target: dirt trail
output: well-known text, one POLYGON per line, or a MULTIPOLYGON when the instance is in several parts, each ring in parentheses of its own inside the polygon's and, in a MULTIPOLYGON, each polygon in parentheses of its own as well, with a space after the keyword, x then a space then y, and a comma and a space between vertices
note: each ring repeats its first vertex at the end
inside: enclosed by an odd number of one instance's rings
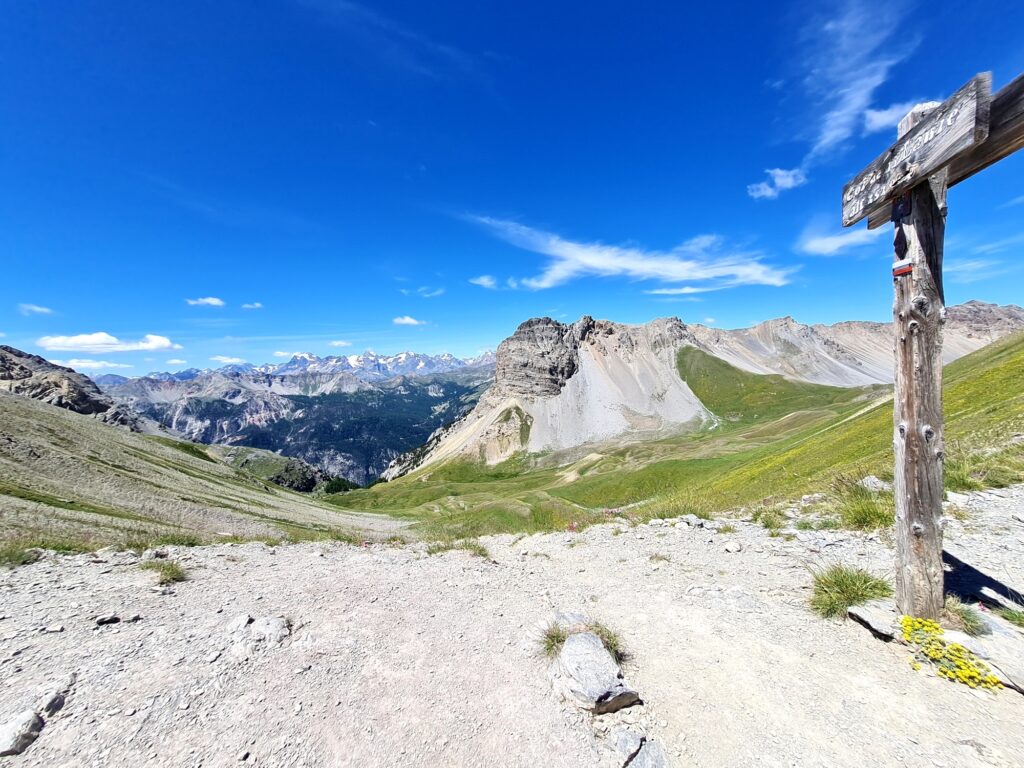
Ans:
MULTIPOLYGON (((143 765, 560 766, 621 765, 593 739, 609 719, 585 717, 553 695, 537 645, 539 629, 558 610, 581 610, 617 631, 632 655, 624 672, 646 703, 615 716, 656 738, 678 766, 1015 766, 1024 752, 1024 695, 978 693, 911 669, 906 648, 880 643, 853 622, 822 621, 805 608, 811 581, 805 566, 840 561, 891 574, 891 550, 876 538, 841 532, 801 533, 798 540, 771 538, 758 526, 737 522, 734 534, 656 524, 627 529, 605 524, 581 533, 485 539, 495 564, 459 551, 427 557, 421 546, 356 548, 341 544, 220 546, 170 551, 189 571, 190 580, 162 591, 129 554, 51 558, 0 575, 0 724, 38 701, 38 690, 78 675, 64 708, 48 720, 38 740, 21 755, 6 759, 11 766, 143 765), (275 639, 262 617, 288 618, 291 633, 275 639), (125 621, 98 627, 94 617, 113 612, 125 621), (740 542, 742 552, 725 552, 728 542, 740 542)), ((1021 585, 1024 537, 1024 486, 966 499, 971 518, 949 529, 950 542, 1021 585)))

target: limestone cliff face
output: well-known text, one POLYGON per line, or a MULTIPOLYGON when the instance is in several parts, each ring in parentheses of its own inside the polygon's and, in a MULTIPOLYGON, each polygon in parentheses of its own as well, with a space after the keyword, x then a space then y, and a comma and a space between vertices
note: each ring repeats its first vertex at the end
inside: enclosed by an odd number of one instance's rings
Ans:
POLYGON ((694 428, 713 418, 676 372, 675 357, 680 346, 693 340, 685 324, 674 318, 656 320, 644 325, 627 325, 585 317, 569 325, 547 318, 529 319, 498 347, 495 382, 477 405, 463 420, 434 435, 428 445, 414 457, 404 457, 384 475, 393 478, 420 464, 461 456, 494 464, 522 451, 535 452, 558 451, 628 435, 655 437, 694 428))

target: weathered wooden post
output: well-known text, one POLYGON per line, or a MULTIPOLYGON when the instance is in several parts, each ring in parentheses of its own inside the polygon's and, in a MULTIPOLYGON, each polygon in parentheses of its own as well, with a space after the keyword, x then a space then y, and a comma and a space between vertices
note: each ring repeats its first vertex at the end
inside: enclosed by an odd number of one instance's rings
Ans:
POLYGON ((898 140, 843 189, 843 224, 848 227, 867 217, 871 229, 891 220, 895 229, 893 266, 895 358, 894 429, 896 528, 896 602, 902 614, 937 619, 944 604, 941 517, 942 513, 944 444, 941 393, 942 369, 942 327, 945 315, 942 270, 947 188, 1024 146, 1024 75, 991 98, 991 73, 979 74, 945 102, 919 105, 900 123, 898 140))

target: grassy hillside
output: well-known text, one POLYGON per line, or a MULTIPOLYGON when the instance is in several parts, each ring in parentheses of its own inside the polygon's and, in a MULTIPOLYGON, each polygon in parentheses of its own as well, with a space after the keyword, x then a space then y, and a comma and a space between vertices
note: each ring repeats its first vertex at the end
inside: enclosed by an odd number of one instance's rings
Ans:
MULTIPOLYGON (((667 440, 601 449, 566 468, 531 468, 524 456, 491 468, 462 461, 425 469, 398 480, 331 499, 347 508, 382 512, 416 521, 416 527, 427 534, 472 535, 493 532, 560 528, 604 519, 609 510, 640 503, 634 513, 647 516, 723 510, 828 489, 838 475, 891 474, 892 404, 884 388, 853 390, 794 383, 778 377, 749 374, 695 350, 684 350, 679 359, 680 372, 714 412, 728 420, 703 433, 667 440)), ((1024 430, 1024 336, 1016 335, 974 353, 946 367, 944 395, 947 416, 948 476, 953 487, 1003 483, 1024 477, 1024 445, 1009 440, 1024 430), (982 451, 998 445, 996 453, 982 451)))
MULTIPOLYGON (((22 397, 4 394, 0 395, 0 540, 44 540, 74 548, 129 542, 225 540, 233 537, 274 539, 317 537, 366 526, 366 521, 222 463, 203 446, 132 433, 104 425, 91 418, 22 397)), ((379 528, 382 521, 375 518, 369 521, 379 528)))

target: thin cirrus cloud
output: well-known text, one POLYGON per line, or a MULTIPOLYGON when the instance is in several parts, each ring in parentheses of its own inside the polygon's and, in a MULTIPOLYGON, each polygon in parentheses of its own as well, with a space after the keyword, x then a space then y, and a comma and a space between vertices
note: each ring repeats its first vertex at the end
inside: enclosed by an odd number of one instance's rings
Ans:
POLYGON ((445 293, 445 288, 441 287, 436 288, 428 286, 422 286, 416 289, 399 289, 400 293, 407 296, 413 295, 417 295, 423 298, 433 298, 441 296, 445 293))
POLYGON ((341 348, 348 347, 352 347, 352 342, 347 340, 332 340, 328 342, 328 346, 341 348))
POLYGON ((123 340, 104 332, 91 333, 66 336, 45 336, 38 339, 37 345, 46 351, 68 351, 101 354, 115 352, 156 351, 174 349, 182 349, 181 345, 174 343, 167 337, 147 333, 141 340, 123 340))
POLYGON ((985 280, 1006 271, 1002 266, 1002 262, 994 259, 968 259, 947 261, 943 266, 943 274, 952 282, 960 284, 971 284, 985 280))
POLYGON ((226 365, 231 364, 242 364, 246 362, 245 360, 241 358, 221 355, 217 355, 209 357, 210 361, 219 362, 226 365))
POLYGON ((103 370, 122 369, 133 368, 131 365, 101 360, 91 359, 76 359, 62 360, 52 359, 52 363, 78 370, 103 370))
POLYGON ((249 303, 243 303, 241 306, 242 309, 249 310, 255 310, 264 308, 262 302, 251 302, 249 303))
POLYGON ((571 241, 552 233, 536 229, 514 222, 486 217, 475 218, 503 240, 521 249, 551 257, 538 275, 513 281, 508 284, 535 290, 550 289, 584 277, 623 277, 633 280, 653 280, 669 285, 648 292, 668 295, 705 292, 743 285, 781 286, 788 284, 788 275, 794 270, 774 267, 762 262, 762 254, 756 251, 726 250, 722 239, 714 234, 695 237, 668 251, 645 250, 640 248, 571 241))
POLYGON ((901 22, 908 13, 908 3, 897 0, 881 5, 860 0, 843 0, 836 14, 826 18, 811 16, 800 33, 803 52, 799 63, 803 88, 802 95, 808 103, 808 114, 814 115, 808 147, 799 165, 791 169, 775 168, 766 171, 768 179, 747 185, 748 194, 754 199, 776 199, 783 192, 807 184, 809 170, 816 164, 840 152, 854 134, 879 132, 895 125, 908 110, 906 102, 880 108, 874 106, 875 93, 889 78, 894 68, 915 49, 917 41, 913 38, 896 40, 897 32, 903 28, 901 22))
POLYGON ((185 300, 189 306, 201 306, 224 307, 225 303, 223 300, 217 297, 202 297, 198 298, 185 300))
POLYGON ((54 313, 54 310, 48 307, 38 305, 30 303, 22 303, 18 305, 18 310, 23 316, 38 315, 50 315, 54 313))
POLYGON ((873 244, 890 230, 883 228, 879 228, 872 230, 864 228, 831 234, 821 234, 811 230, 805 231, 797 245, 797 249, 806 254, 820 256, 833 256, 854 249, 873 244))
POLYGON ((172 358, 165 361, 167 365, 183 365, 187 363, 187 360, 183 359, 176 358, 172 358))
POLYGON ((399 326, 419 326, 426 325, 427 321, 420 320, 407 315, 394 317, 392 323, 399 326))
POLYGON ((496 289, 497 285, 497 282, 494 276, 490 275, 482 275, 468 279, 468 283, 488 289, 496 289))

